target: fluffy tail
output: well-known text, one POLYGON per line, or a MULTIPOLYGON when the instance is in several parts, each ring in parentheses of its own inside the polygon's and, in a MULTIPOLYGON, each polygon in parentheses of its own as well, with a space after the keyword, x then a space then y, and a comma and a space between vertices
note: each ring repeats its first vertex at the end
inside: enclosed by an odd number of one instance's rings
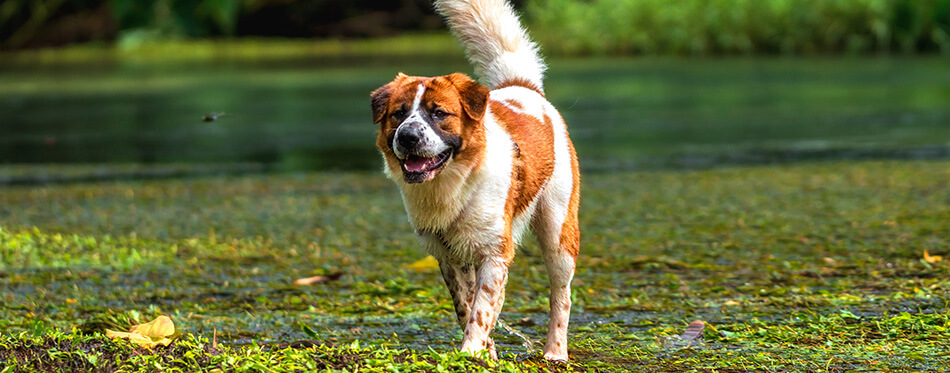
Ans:
POLYGON ((463 46, 467 57, 474 65, 476 75, 482 78, 483 82, 493 89, 509 85, 521 85, 543 92, 542 79, 546 68, 539 54, 537 44, 531 41, 510 4, 505 0, 435 0, 435 8, 446 19, 450 29, 463 46))

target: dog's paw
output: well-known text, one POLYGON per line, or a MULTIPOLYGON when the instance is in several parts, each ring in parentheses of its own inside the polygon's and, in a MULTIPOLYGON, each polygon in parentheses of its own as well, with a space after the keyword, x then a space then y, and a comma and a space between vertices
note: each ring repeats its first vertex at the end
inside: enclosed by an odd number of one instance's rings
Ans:
POLYGON ((463 347, 461 351, 470 354, 475 357, 480 358, 487 358, 497 362, 498 356, 495 348, 493 343, 487 348, 477 348, 463 347))
POLYGON ((547 352, 543 356, 545 360, 558 363, 568 363, 568 356, 566 352, 563 353, 547 352))

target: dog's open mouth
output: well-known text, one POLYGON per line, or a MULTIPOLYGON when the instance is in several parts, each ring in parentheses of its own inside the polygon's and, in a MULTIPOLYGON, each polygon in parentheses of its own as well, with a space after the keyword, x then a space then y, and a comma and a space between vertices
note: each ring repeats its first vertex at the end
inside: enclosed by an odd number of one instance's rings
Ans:
POLYGON ((453 154, 453 149, 449 149, 433 157, 425 157, 409 154, 402 162, 404 174, 404 178, 407 183, 421 183, 431 180, 442 170, 453 154))

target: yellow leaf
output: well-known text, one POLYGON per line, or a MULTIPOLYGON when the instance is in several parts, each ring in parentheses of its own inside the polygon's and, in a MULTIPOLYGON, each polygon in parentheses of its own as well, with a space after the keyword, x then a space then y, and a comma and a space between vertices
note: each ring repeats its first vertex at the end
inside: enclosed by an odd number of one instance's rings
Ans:
POLYGON ((147 346, 151 348, 152 340, 139 333, 122 332, 114 331, 110 329, 106 329, 106 337, 112 338, 127 339, 138 344, 147 346))
POLYGON ((928 263, 933 264, 937 262, 942 261, 942 256, 938 256, 938 255, 933 256, 929 255, 928 251, 925 249, 923 253, 923 260, 927 262, 928 263))
POLYGON ((166 316, 159 316, 154 320, 147 323, 132 326, 130 332, 137 332, 151 338, 162 338, 170 336, 175 333, 175 328, 171 319, 166 316))
POLYGON ((432 256, 428 256, 424 258, 413 263, 408 265, 407 268, 418 272, 439 268, 439 264, 437 260, 432 256))
POLYGON ((129 332, 120 332, 106 329, 106 337, 113 338, 126 339, 142 347, 151 348, 157 345, 167 346, 174 340, 171 338, 175 333, 175 329, 172 320, 166 316, 160 316, 154 320, 144 324, 133 325, 129 332))

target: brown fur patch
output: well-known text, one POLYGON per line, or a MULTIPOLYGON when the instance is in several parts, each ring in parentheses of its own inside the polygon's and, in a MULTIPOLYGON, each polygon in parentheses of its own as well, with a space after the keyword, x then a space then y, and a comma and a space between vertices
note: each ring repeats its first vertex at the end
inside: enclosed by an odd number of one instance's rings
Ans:
POLYGON ((579 166, 574 147, 569 138, 567 139, 570 152, 573 177, 573 186, 568 208, 568 213, 562 227, 560 239, 561 247, 576 259, 579 253, 580 230, 579 229, 578 215, 580 191, 580 181, 579 166))
POLYGON ((543 90, 538 87, 534 84, 528 80, 523 78, 515 78, 504 82, 499 85, 494 89, 500 89, 508 87, 515 86, 527 88, 539 93, 543 98, 544 94, 543 90))
POLYGON ((510 107, 516 110, 520 111, 524 111, 524 108, 521 102, 517 100, 512 99, 502 100, 501 102, 510 107))
POLYGON ((541 188, 552 175, 554 168, 553 126, 548 118, 544 123, 533 116, 518 112, 500 102, 492 101, 489 106, 492 113, 498 120, 499 124, 511 137, 519 149, 520 157, 513 160, 512 179, 512 184, 510 188, 506 208, 506 225, 510 228, 511 221, 528 207, 538 194, 541 188))

